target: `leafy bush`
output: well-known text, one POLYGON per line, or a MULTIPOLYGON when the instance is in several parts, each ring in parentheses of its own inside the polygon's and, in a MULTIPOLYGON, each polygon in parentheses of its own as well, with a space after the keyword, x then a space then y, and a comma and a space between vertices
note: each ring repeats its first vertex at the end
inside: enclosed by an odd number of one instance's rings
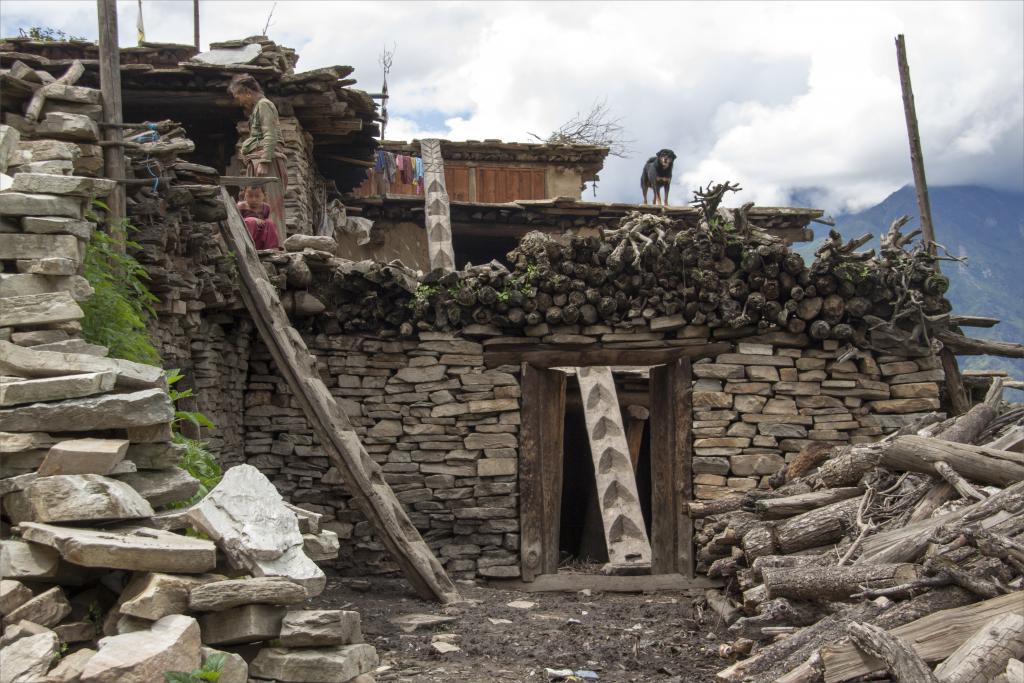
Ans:
POLYGON ((223 667, 226 661, 226 655, 222 654, 212 654, 205 659, 201 668, 192 672, 169 672, 165 673, 165 679, 166 683, 216 683, 220 678, 223 667))
MULTIPOLYGON (((149 291, 146 281, 150 278, 144 267, 125 248, 139 248, 139 244, 126 240, 122 241, 97 229, 93 234, 87 247, 85 259, 85 277, 96 292, 80 305, 86 315, 82 322, 83 336, 87 341, 108 347, 110 356, 153 365, 161 365, 161 359, 148 334, 147 321, 156 314, 153 305, 159 300, 149 291)), ((133 229, 127 222, 122 235, 133 229)))
POLYGON ((186 450, 178 466, 186 471, 201 483, 193 498, 172 504, 171 508, 181 508, 190 506, 205 497, 219 482, 222 476, 222 471, 213 454, 206 449, 206 442, 188 438, 178 431, 177 426, 184 420, 198 427, 215 428, 214 423, 202 412, 182 410, 177 407, 178 400, 194 396, 192 389, 180 391, 173 386, 184 377, 178 369, 168 370, 169 396, 176 405, 175 418, 172 424, 174 442, 185 446, 186 450))
POLYGON ((27 29, 21 28, 18 29, 19 37, 24 38, 29 38, 34 40, 47 42, 56 41, 69 41, 92 42, 82 36, 76 36, 54 28, 34 26, 27 29))

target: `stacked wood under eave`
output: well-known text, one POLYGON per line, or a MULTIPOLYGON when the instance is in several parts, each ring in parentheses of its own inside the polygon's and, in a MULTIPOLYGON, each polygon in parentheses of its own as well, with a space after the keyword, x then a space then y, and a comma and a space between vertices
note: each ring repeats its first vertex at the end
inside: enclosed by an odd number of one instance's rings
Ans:
POLYGON ((724 656, 746 655, 718 674, 718 681, 838 682, 885 670, 899 681, 1015 681, 1024 658, 1024 475, 1024 407, 1001 403, 1001 385, 996 381, 985 402, 954 421, 929 417, 876 443, 835 448, 813 472, 786 482, 776 477, 777 488, 691 506, 697 516, 709 512, 698 535, 699 559, 709 565, 708 576, 725 579, 726 589, 709 596, 709 606, 728 624, 735 641, 719 648, 724 656))

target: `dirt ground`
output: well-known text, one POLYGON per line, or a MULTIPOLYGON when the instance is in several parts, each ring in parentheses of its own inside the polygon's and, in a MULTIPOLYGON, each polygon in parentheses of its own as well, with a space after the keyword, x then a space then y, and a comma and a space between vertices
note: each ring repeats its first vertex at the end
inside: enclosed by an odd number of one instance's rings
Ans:
POLYGON ((529 593, 461 584, 458 589, 467 602, 445 607, 419 600, 404 581, 397 579, 357 580, 331 576, 326 591, 314 601, 313 608, 351 609, 360 612, 365 642, 375 646, 385 669, 376 673, 376 681, 429 683, 444 682, 489 683, 495 681, 549 681, 545 669, 586 669, 596 672, 601 683, 697 683, 714 680, 714 673, 731 663, 716 656, 719 639, 715 613, 692 608, 693 595, 670 592, 643 594, 603 593, 529 593), (455 617, 453 622, 405 633, 389 620, 406 614, 425 614, 455 617), (456 645, 461 651, 439 654, 432 646, 432 638, 456 645), (507 606, 515 600, 535 603, 534 608, 522 609, 507 606))

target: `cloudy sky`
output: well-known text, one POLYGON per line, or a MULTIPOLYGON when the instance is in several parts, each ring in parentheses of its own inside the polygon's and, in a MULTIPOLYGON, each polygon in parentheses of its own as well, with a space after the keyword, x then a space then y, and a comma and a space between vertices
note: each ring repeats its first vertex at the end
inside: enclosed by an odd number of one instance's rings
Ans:
MULTIPOLYGON (((688 200, 692 189, 713 179, 740 181, 746 198, 762 204, 813 203, 834 212, 872 205, 911 179, 894 44, 898 32, 906 35, 930 184, 981 184, 1024 191, 1024 2, 808 3, 608 3, 308 2, 281 0, 270 19, 269 37, 300 52, 299 70, 340 63, 353 65, 361 87, 375 93, 382 82, 377 58, 383 47, 397 46, 391 76, 389 139, 437 136, 455 140, 494 138, 526 142, 530 132, 547 133, 596 101, 603 101, 621 119, 633 151, 630 159, 609 158, 596 192, 600 201, 639 201, 638 177, 645 159, 664 146, 678 153, 672 203, 688 200)), ((96 37, 95 1, 2 0, 0 31, 6 37, 27 26, 47 26, 90 38, 96 37)), ((261 33, 275 2, 201 0, 202 43, 261 33)), ((192 42, 192 2, 142 0, 148 41, 192 42)), ((121 45, 135 44, 136 1, 119 2, 121 45)))

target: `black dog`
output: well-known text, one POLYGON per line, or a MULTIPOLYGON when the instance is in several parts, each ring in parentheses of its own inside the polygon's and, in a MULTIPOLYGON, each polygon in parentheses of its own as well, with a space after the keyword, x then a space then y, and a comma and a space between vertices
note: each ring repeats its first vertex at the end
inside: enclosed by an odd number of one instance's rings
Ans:
POLYGON ((649 189, 653 189, 654 195, 654 205, 662 204, 667 206, 673 167, 676 155, 672 150, 662 149, 656 155, 648 160, 644 167, 641 179, 641 186, 643 194, 643 203, 647 204, 647 194, 649 189), (661 187, 665 189, 664 202, 661 201, 660 192, 661 187))

